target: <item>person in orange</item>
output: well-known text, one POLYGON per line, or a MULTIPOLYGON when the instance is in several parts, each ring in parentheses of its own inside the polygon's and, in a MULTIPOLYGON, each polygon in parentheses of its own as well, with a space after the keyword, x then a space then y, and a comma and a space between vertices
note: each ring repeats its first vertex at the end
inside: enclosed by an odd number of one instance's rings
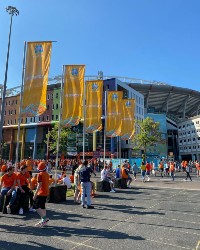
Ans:
POLYGON ((150 181, 150 176, 149 178, 151 169, 151 165, 148 161, 146 164, 146 171, 147 181, 150 181))
POLYGON ((46 171, 46 166, 44 162, 40 162, 38 165, 38 168, 37 168, 39 172, 37 180, 38 181, 38 185, 35 193, 33 198, 34 202, 34 207, 39 215, 40 215, 41 219, 35 226, 39 227, 43 228, 42 227, 46 226, 46 225, 49 220, 46 216, 46 210, 45 205, 47 197, 49 194, 49 175, 46 171))
POLYGON ((197 160, 195 164, 196 165, 196 169, 197 177, 199 177, 200 173, 200 164, 197 160))
POLYGON ((170 169, 169 167, 170 174, 174 182, 174 178, 175 166, 174 162, 171 161, 170 164, 170 169))
POLYGON ((35 174, 34 177, 32 177, 30 181, 29 186, 31 190, 36 190, 37 186, 37 174, 35 174))
POLYGON ((49 186, 50 186, 54 184, 55 184, 55 180, 52 176, 51 174, 49 177, 49 186))
POLYGON ((27 169, 30 174, 32 174, 33 164, 33 162, 30 156, 26 162, 27 169))
POLYGON ((33 205, 33 192, 28 186, 28 185, 31 180, 31 178, 29 172, 27 170, 27 166, 25 165, 20 168, 20 172, 18 173, 17 174, 17 179, 18 191, 17 189, 18 194, 20 194, 19 202, 20 206, 19 213, 21 215, 23 215, 24 211, 23 211, 25 199, 25 195, 28 195, 30 200, 30 206, 29 210, 30 212, 34 212, 33 205))
POLYGON ((11 212, 11 207, 14 202, 16 198, 16 192, 15 188, 16 182, 16 174, 14 172, 14 167, 10 166, 7 171, 9 171, 3 175, 1 179, 0 186, 0 205, 1 207, 1 203, 5 195, 7 196, 11 195, 11 198, 9 203, 6 208, 7 208, 7 213, 10 214, 11 212))
POLYGON ((122 179, 126 179, 127 183, 127 187, 131 188, 129 187, 132 187, 130 185, 132 181, 132 179, 129 174, 129 172, 127 168, 127 163, 126 159, 123 165, 122 164, 121 177, 122 179))
POLYGON ((159 163, 159 171, 161 172, 161 176, 163 179, 164 166, 163 162, 161 160, 159 163))

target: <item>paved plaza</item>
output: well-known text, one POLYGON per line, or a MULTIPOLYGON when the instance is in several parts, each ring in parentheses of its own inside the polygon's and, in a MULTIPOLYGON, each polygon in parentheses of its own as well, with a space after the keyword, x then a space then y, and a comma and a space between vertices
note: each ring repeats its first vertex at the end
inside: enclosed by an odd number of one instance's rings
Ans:
POLYGON ((79 205, 73 205, 73 197, 69 197, 65 203, 59 204, 47 204, 50 221, 47 227, 43 229, 35 228, 34 225, 38 220, 38 215, 34 213, 22 216, 16 215, 6 215, 0 214, 0 250, 8 249, 11 250, 25 249, 29 250, 36 249, 75 249, 79 250, 96 249, 157 249, 161 250, 194 249, 200 249, 200 196, 199 191, 200 181, 194 176, 192 182, 188 181, 184 181, 184 173, 180 173, 174 182, 168 177, 153 177, 150 182, 142 183, 140 179, 133 183, 131 189, 117 189, 116 193, 98 193, 93 202, 95 209, 92 210, 84 209, 79 205))

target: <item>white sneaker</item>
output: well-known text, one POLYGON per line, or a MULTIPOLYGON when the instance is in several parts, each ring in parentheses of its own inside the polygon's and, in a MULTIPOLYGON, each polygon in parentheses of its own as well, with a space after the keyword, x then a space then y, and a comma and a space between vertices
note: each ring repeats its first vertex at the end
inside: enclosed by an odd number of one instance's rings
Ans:
POLYGON ((36 212, 36 210, 31 207, 29 208, 29 212, 36 212))
POLYGON ((127 185, 128 188, 131 188, 131 185, 127 185))
POLYGON ((112 189, 110 192, 113 193, 117 192, 116 191, 112 189))
POLYGON ((23 208, 20 208, 19 213, 19 215, 23 215, 23 208))

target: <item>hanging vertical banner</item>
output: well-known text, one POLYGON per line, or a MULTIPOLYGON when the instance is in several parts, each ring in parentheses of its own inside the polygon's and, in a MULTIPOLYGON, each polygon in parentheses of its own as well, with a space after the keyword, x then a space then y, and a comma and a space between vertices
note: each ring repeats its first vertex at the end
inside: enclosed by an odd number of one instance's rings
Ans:
POLYGON ((62 117, 62 121, 63 125, 69 127, 73 126, 78 125, 80 120, 83 116, 83 101, 84 81, 85 65, 66 65, 65 67, 64 80, 64 92, 63 96, 62 117))
POLYGON ((48 80, 48 76, 50 65, 51 52, 52 46, 52 42, 28 42, 27 44, 26 63, 24 83, 23 97, 22 104, 22 115, 29 117, 43 114, 46 109, 46 97, 48 80))
POLYGON ((103 81, 101 80, 97 80, 93 81, 86 81, 86 108, 85 125, 86 131, 87 133, 91 133, 95 131, 100 131, 102 128, 101 115, 102 117, 102 105, 103 85, 103 81))
POLYGON ((122 102, 123 92, 121 91, 108 91, 107 100, 107 107, 106 126, 106 136, 109 137, 113 137, 120 136, 121 132, 121 122, 122 102))
POLYGON ((122 102, 122 113, 121 136, 121 140, 127 140, 132 138, 134 134, 135 130, 135 117, 134 119, 135 111, 135 99, 123 99, 122 102))

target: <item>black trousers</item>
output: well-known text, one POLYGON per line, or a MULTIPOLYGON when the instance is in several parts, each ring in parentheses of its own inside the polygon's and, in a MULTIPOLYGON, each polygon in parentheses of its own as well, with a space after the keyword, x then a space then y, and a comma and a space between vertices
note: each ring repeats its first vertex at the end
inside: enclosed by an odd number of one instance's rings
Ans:
POLYGON ((185 172, 187 173, 186 179, 187 181, 187 178, 191 178, 189 179, 192 180, 189 172, 185 172))
POLYGON ((32 189, 31 191, 27 185, 23 185, 25 186, 22 186, 22 188, 25 192, 26 193, 22 193, 20 189, 18 187, 18 191, 17 191, 20 196, 19 201, 20 207, 24 208, 23 207, 26 199, 27 194, 29 197, 30 201, 30 205, 32 208, 33 204, 33 197, 34 195, 32 189))

